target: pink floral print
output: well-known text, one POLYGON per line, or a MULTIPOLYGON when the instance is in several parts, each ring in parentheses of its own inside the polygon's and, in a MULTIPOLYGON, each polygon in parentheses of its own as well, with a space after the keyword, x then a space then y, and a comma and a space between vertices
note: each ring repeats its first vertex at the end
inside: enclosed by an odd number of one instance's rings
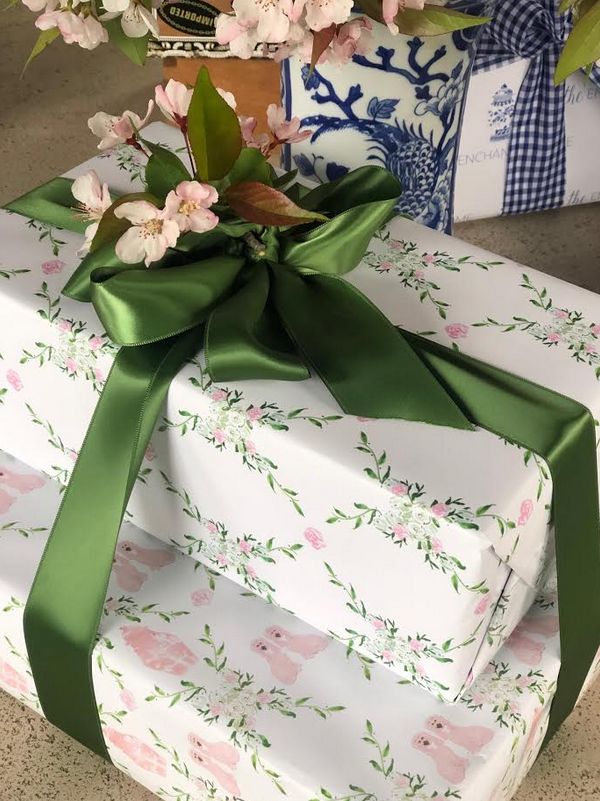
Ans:
POLYGON ((328 637, 320 635, 295 635, 280 626, 273 626, 265 630, 266 636, 280 647, 293 652, 301 656, 306 659, 312 658, 320 653, 329 645, 330 641, 328 637))
POLYGON ((23 389, 23 383, 18 373, 13 369, 9 369, 6 374, 6 379, 10 385, 14 390, 18 392, 23 389))
POLYGON ((307 528, 304 532, 304 537, 309 544, 316 550, 322 549, 326 547, 325 541, 321 532, 314 528, 307 528))
POLYGON ((38 474, 20 474, 0 465, 0 486, 5 486, 22 494, 26 494, 31 492, 44 486, 46 482, 44 478, 38 474))
POLYGON ((16 670, 8 663, 1 659, 0 660, 0 683, 9 688, 25 695, 29 691, 27 680, 16 670))
POLYGON ((127 559, 120 554, 117 553, 114 558, 112 572, 119 587, 126 592, 138 592, 144 584, 147 579, 147 574, 141 571, 127 559))
POLYGON ((272 675, 281 683, 289 685, 295 683, 301 671, 301 666, 292 660, 282 651, 275 645, 263 639, 256 639, 251 644, 251 650, 256 654, 264 659, 268 664, 272 675))
POLYGON ((432 716, 426 722, 426 728, 437 735, 440 739, 449 741, 455 745, 459 746, 474 754, 480 753, 484 747, 488 745, 494 737, 494 733, 492 729, 481 726, 458 726, 453 724, 445 717, 432 716))
POLYGON ((191 596, 192 603, 196 606, 204 606, 210 604, 212 600, 213 596, 213 591, 209 589, 199 589, 201 590, 194 591, 191 596))
POLYGON ((124 557, 134 561, 153 570, 158 570, 174 562, 176 557, 173 551, 162 548, 144 548, 129 540, 122 540, 117 547, 117 552, 124 557))
POLYGON ((61 273, 65 266, 65 262, 59 259, 51 259, 53 260, 48 260, 42 263, 41 268, 43 273, 47 275, 51 275, 61 273))
POLYGON ((530 519, 534 509, 534 505, 531 500, 527 499, 522 502, 521 504, 519 517, 517 523, 520 527, 526 525, 529 520, 530 519))
POLYGON ((5 492, 0 486, 0 514, 4 514, 9 511, 9 510, 15 502, 17 500, 12 496, 5 492))
POLYGON ((120 630, 126 644, 130 646, 145 665, 149 668, 179 676, 185 675, 191 666, 197 663, 198 658, 176 635, 152 630, 144 626, 131 626, 122 626, 120 630))
POLYGON ((135 736, 118 731, 110 727, 104 727, 103 732, 106 740, 125 754, 136 765, 142 769, 164 777, 166 775, 167 767, 166 759, 160 754, 135 736))
POLYGON ((458 323, 446 325, 444 329, 450 338, 454 340, 467 337, 469 332, 469 326, 465 324, 458 323))

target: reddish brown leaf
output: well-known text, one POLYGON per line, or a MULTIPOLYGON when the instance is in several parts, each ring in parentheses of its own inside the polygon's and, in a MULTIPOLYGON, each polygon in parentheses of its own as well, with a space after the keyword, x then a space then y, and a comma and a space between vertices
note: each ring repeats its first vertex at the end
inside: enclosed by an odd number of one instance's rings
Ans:
POLYGON ((283 193, 274 188, 258 182, 244 182, 230 188, 227 193, 227 200, 232 209, 243 219, 256 224, 268 226, 286 226, 302 224, 313 221, 327 221, 326 217, 321 214, 304 209, 297 205, 283 193))
POLYGON ((312 72, 318 61, 321 56, 329 46, 336 34, 337 27, 334 23, 332 25, 319 31, 313 31, 313 44, 311 56, 310 71, 312 72))

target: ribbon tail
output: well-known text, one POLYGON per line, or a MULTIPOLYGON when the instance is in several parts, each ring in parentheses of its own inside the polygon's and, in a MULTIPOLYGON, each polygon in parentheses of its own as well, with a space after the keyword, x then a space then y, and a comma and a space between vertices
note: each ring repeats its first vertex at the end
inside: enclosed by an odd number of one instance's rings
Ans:
POLYGON ((403 332, 405 336, 432 372, 461 404, 474 423, 540 455, 547 461, 553 481, 553 514, 557 569, 561 654, 561 667, 550 715, 545 745, 574 708, 600 645, 600 530, 595 428, 593 416, 588 409, 574 400, 419 337, 403 332))
POLYGON ((195 329, 183 335, 150 345, 121 350, 116 358, 91 422, 40 565, 25 609, 24 624, 26 643, 34 679, 44 714, 55 725, 104 758, 109 758, 98 714, 92 680, 91 657, 101 617, 119 530, 144 453, 171 381, 185 361, 198 351, 202 331, 195 329))
POLYGON ((295 353, 293 345, 269 303, 270 282, 266 261, 250 264, 246 274, 246 281, 233 295, 218 306, 211 314, 206 327, 205 348, 207 368, 213 380, 218 382, 243 379, 303 380, 309 376, 308 370, 295 353))
POLYGON ((322 274, 298 275, 277 264, 272 270, 275 303, 285 327, 308 363, 312 365, 346 413, 377 418, 399 418, 470 430, 473 426, 454 401, 385 316, 357 289, 341 278, 322 274))
POLYGON ((89 223, 75 215, 73 208, 75 201, 71 191, 73 181, 62 177, 53 179, 16 199, 4 207, 8 210, 51 226, 61 228, 76 233, 83 234, 89 223))

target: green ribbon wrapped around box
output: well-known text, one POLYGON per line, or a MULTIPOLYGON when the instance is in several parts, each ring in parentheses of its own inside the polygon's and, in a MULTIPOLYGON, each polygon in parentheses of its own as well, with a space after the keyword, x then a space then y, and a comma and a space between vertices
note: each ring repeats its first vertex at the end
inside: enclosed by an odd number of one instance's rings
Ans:
MULTIPOLYGON (((553 478, 553 518, 556 544, 562 665, 550 716, 547 742, 574 707, 600 643, 600 528, 594 419, 588 409, 571 399, 462 354, 395 328, 369 300, 342 277, 359 264, 374 233, 392 217, 399 183, 385 171, 370 165, 306 193, 302 207, 332 216, 327 222, 298 229, 278 229, 244 225, 233 231, 218 227, 208 235, 188 237, 188 248, 171 250, 156 269, 120 264, 111 245, 86 256, 63 290, 70 298, 92 303, 112 342, 121 346, 90 424, 26 606, 24 624, 29 657, 42 708, 50 721, 108 760, 97 710, 91 674, 91 655, 99 625, 118 534, 139 466, 170 384, 184 363, 204 347, 209 374, 216 382, 253 378, 300 381, 317 372, 345 413, 376 418, 397 418, 470 430, 477 425, 537 453, 547 461, 553 478)), ((72 203, 69 180, 58 178, 11 203, 8 210, 81 233, 82 224, 67 210, 72 203)))

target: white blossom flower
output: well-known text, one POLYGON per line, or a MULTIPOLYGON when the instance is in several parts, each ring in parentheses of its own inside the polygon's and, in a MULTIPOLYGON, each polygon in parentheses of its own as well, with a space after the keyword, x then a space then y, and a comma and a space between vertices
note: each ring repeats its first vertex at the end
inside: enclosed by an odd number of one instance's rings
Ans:
POLYGON ((141 200, 123 203, 115 208, 114 213, 117 218, 129 220, 133 225, 118 239, 115 249, 117 255, 122 262, 134 264, 143 260, 147 266, 161 258, 165 253, 168 247, 173 247, 176 243, 180 233, 179 227, 174 220, 169 219, 165 210, 161 210, 149 202, 141 200))
POLYGON ((146 115, 143 119, 134 112, 127 110, 120 116, 110 115, 104 112, 98 112, 88 120, 88 126, 93 133, 101 139, 97 149, 106 150, 135 139, 136 132, 145 126, 154 108, 154 102, 149 100, 146 115))
POLYGON ((181 232, 190 231, 201 233, 208 231, 215 227, 219 221, 219 217, 210 210, 210 206, 218 201, 218 193, 212 186, 195 181, 183 181, 167 195, 165 203, 165 211, 168 217, 176 222, 181 232))
POLYGON ((88 252, 99 225, 99 221, 107 209, 111 206, 112 202, 107 184, 102 184, 95 170, 91 170, 73 181, 72 194, 79 203, 79 211, 84 219, 92 221, 86 228, 84 245, 78 252, 78 256, 85 256, 88 252))

